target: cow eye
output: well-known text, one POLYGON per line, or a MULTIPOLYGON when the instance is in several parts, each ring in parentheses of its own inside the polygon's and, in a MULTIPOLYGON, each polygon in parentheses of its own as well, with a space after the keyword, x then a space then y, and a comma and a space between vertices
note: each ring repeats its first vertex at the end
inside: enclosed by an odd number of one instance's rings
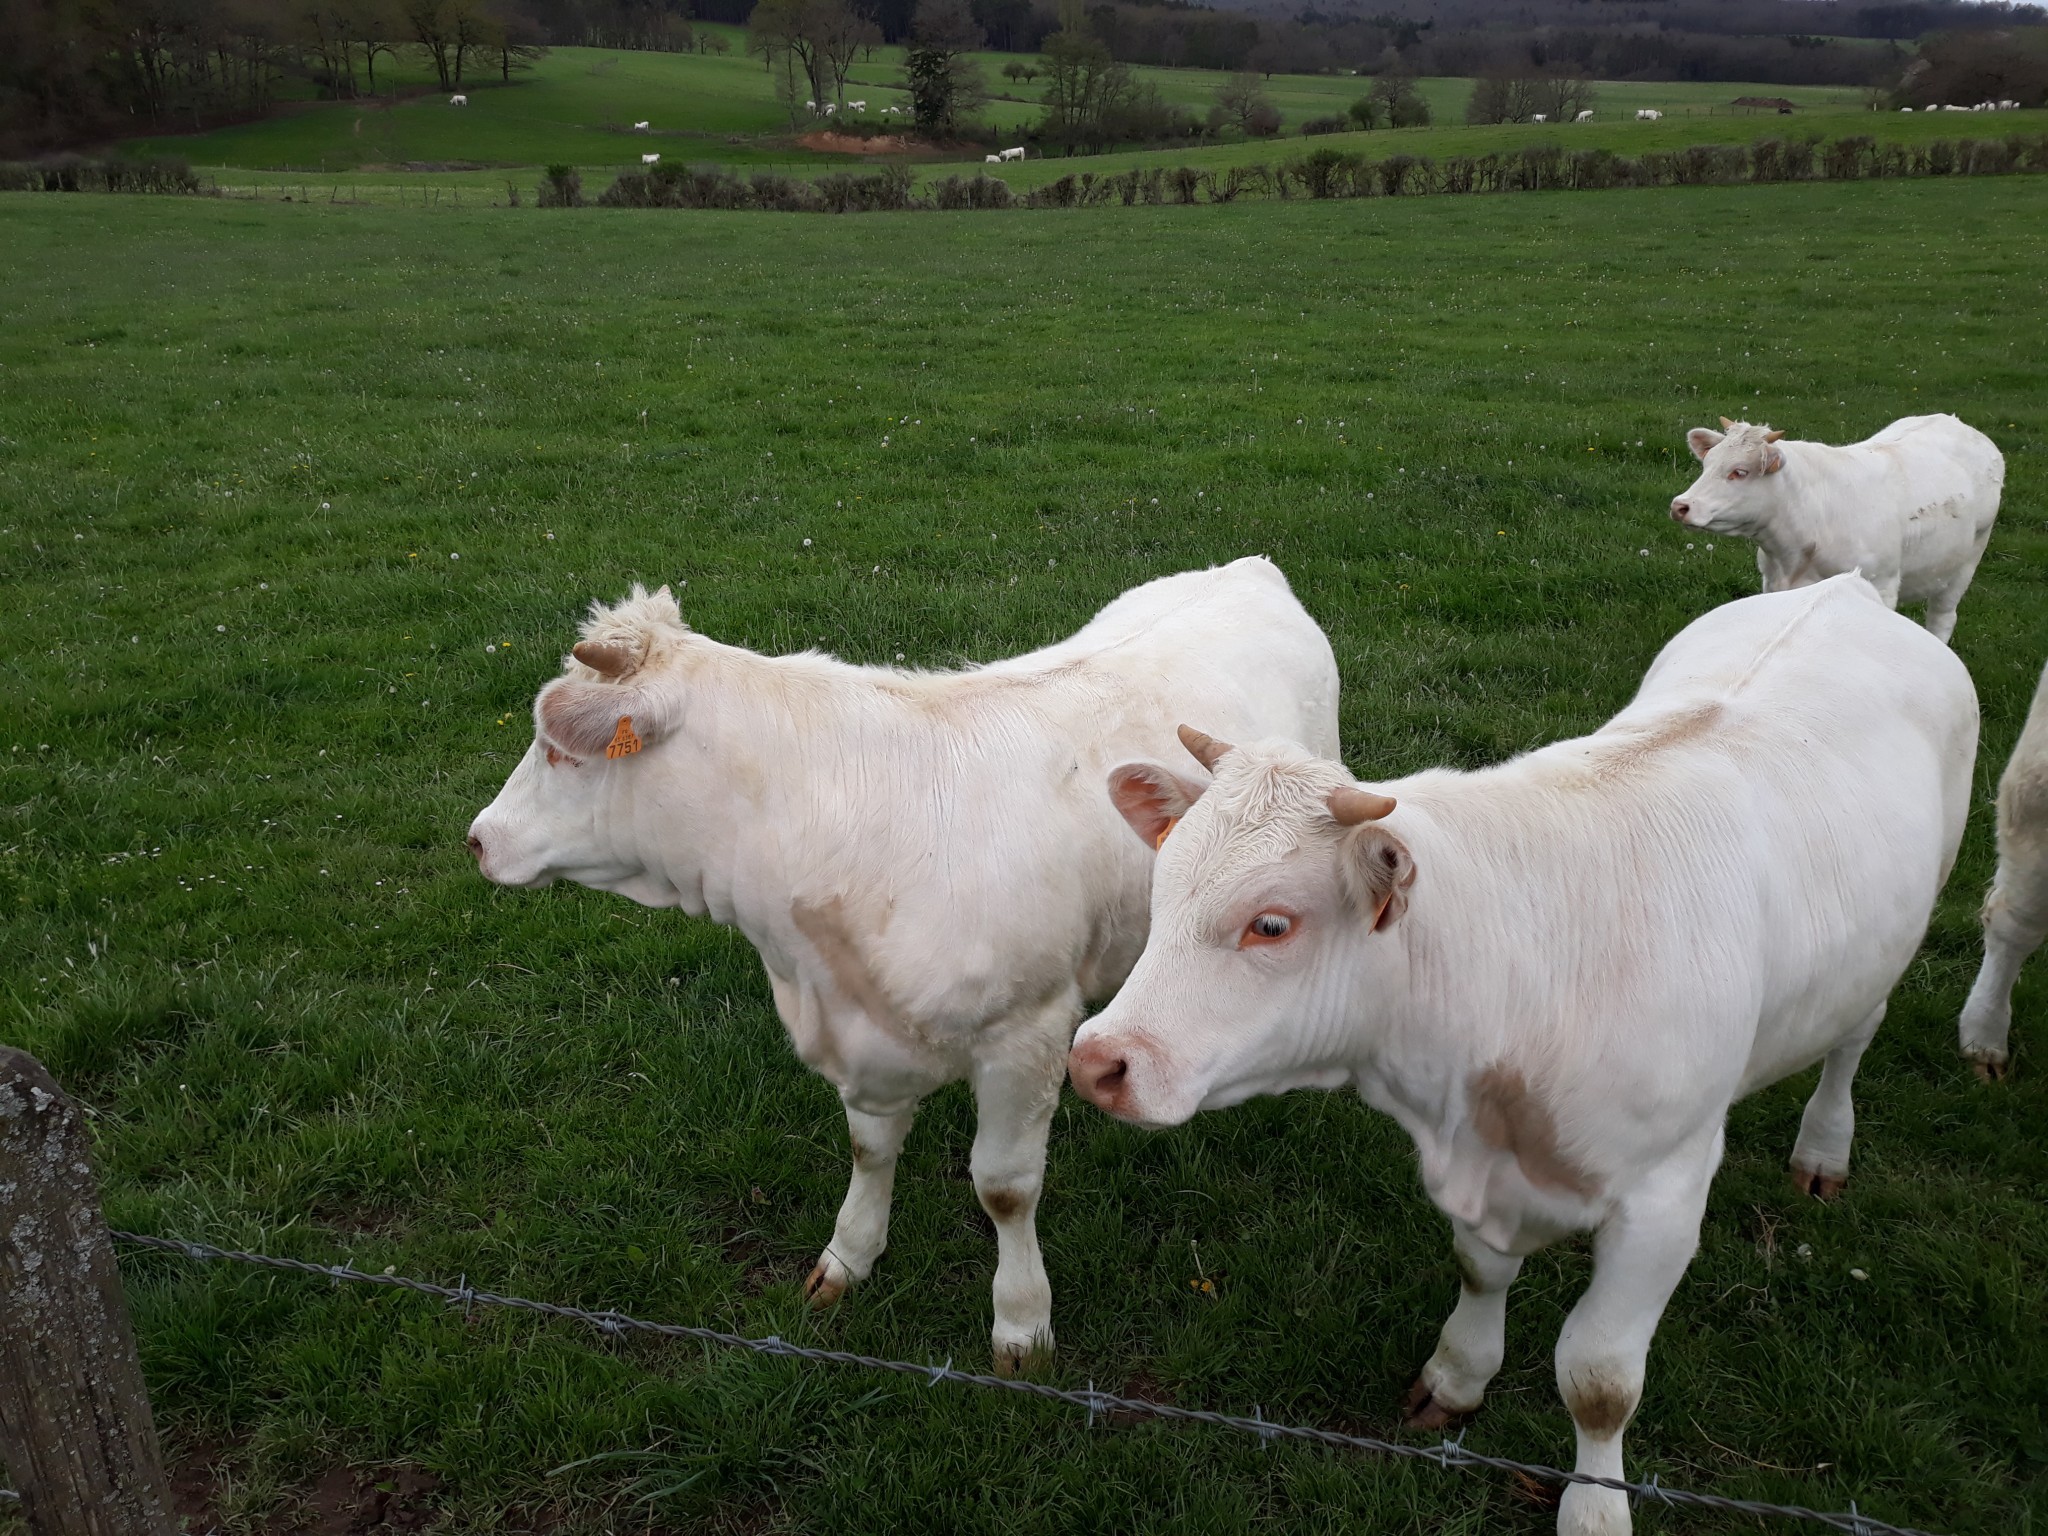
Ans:
POLYGON ((1247 926, 1240 942, 1240 947, 1252 945, 1275 943, 1288 937, 1292 931, 1293 919, 1286 914, 1270 911, 1256 915, 1247 926))
POLYGON ((1737 468, 1729 471, 1727 478, 1731 480, 1738 480, 1745 477, 1747 471, 1741 468, 1737 468))

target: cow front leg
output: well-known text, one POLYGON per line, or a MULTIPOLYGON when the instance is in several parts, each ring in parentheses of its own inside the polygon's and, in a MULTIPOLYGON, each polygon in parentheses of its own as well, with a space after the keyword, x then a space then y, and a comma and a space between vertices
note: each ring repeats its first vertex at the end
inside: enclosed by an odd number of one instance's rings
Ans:
POLYGON ((1806 1105, 1789 1167, 1794 1183, 1803 1192, 1824 1200, 1837 1196, 1846 1185, 1855 1119, 1852 1093, 1853 1081, 1860 1059, 1886 1015, 1886 1004, 1880 1004, 1852 1036, 1828 1052, 1816 1090, 1806 1105))
POLYGON ((1503 1363, 1506 1295, 1521 1266, 1522 1258, 1500 1252, 1481 1241, 1467 1224, 1453 1220, 1453 1238, 1462 1283, 1458 1303, 1442 1328, 1436 1349, 1412 1387, 1404 1407, 1404 1426, 1422 1430, 1438 1430, 1478 1408, 1487 1385, 1503 1363))
POLYGON ((899 1111, 873 1114, 845 1105, 852 1151, 852 1174, 831 1241, 805 1283, 805 1296, 814 1308, 824 1308, 837 1301, 849 1285, 866 1277, 886 1246, 897 1159, 914 1117, 915 1099, 899 1111))
MULTIPOLYGON (((1630 1193, 1596 1233, 1594 1278, 1565 1323, 1556 1347, 1556 1381, 1577 1430, 1576 1472, 1619 1480, 1624 1475, 1623 1431, 1641 1401, 1648 1347, 1663 1310, 1696 1249, 1708 1186, 1721 1153, 1718 1130, 1710 1149, 1685 1163, 1668 1163, 1630 1193)), ((1628 1536, 1632 1525, 1627 1495, 1615 1490, 1573 1483, 1563 1494, 1557 1526, 1561 1536, 1628 1536)))
POLYGON ((2048 936, 2048 860, 2032 871, 2022 871, 2019 860, 2002 857, 1994 884, 1983 910, 1985 948, 1983 961, 1962 1012, 1959 1028, 1961 1052, 1987 1082, 2002 1077, 2008 1068, 2011 994, 2023 964, 2048 936))
POLYGON ((1061 1005, 1041 1015, 1004 1046, 976 1059, 971 1077, 977 1107, 977 1126, 970 1167, 977 1197, 995 1226, 998 1254, 993 1290, 994 1322, 992 1337, 995 1370, 1006 1375, 1054 1349, 1050 1287, 1036 1235, 1035 1212, 1042 1191, 1049 1126, 1065 1073, 1065 1054, 1079 1011, 1078 1004, 1061 1005))

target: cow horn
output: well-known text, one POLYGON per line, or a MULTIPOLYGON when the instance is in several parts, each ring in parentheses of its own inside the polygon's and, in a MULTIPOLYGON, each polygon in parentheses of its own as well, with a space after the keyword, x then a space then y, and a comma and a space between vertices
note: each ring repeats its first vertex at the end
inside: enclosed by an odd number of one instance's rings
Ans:
POLYGON ((1724 431, 1732 431, 1740 424, 1729 418, 1723 416, 1719 418, 1724 431))
POLYGON ((1768 443, 1777 442, 1786 436, 1785 431, 1772 429, 1766 431, 1764 440, 1768 443))
POLYGON ((1205 733, 1183 723, 1177 729, 1178 738, 1190 753, 1207 769, 1213 773, 1220 758, 1234 749, 1232 744, 1212 737, 1205 733))
POLYGON ((617 679, 633 671, 637 660, 625 647, 617 644, 586 640, 577 642, 572 648, 572 654, 579 662, 608 678, 617 679))
POLYGON ((1344 786, 1332 790, 1326 798, 1326 803, 1333 817, 1340 825, 1351 826, 1383 818, 1396 808, 1396 802, 1393 798, 1352 786, 1344 786))

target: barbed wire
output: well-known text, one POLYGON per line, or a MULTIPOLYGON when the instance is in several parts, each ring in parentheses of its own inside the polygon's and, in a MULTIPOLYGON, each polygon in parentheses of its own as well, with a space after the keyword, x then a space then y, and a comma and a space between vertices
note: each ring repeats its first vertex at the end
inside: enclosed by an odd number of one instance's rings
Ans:
MULTIPOLYGON (((1127 1397, 1094 1388, 1074 1391, 1020 1378, 956 1370, 950 1358, 938 1366, 794 1344, 774 1335, 756 1338, 704 1326, 652 1322, 609 1310, 597 1311, 481 1290, 468 1285, 466 1274, 452 1287, 399 1275, 392 1269, 372 1274, 345 1264, 329 1265, 116 1230, 110 1235, 119 1242, 200 1262, 226 1261, 342 1282, 383 1286, 439 1299, 450 1306, 503 1308, 581 1323, 609 1336, 637 1333, 698 1341, 764 1355, 920 1377, 932 1386, 947 1382, 1040 1399, 1086 1410, 1091 1427, 1097 1414, 1116 1413, 1213 1427, 1257 1437, 1263 1444, 1286 1440, 1437 1464, 1444 1469, 1499 1471, 1550 1483, 1611 1489, 1650 1503, 1811 1522, 1858 1536, 1934 1536, 1930 1532, 1895 1525, 1858 1512, 1853 1500, 1846 1514, 1718 1495, 1599 1476, 1480 1453, 1464 1447, 1462 1434, 1429 1447, 1321 1428, 1268 1421, 1256 1409, 1251 1417, 1127 1397)), ((19 1495, 0 1492, 0 1499, 18 1499, 19 1495)))

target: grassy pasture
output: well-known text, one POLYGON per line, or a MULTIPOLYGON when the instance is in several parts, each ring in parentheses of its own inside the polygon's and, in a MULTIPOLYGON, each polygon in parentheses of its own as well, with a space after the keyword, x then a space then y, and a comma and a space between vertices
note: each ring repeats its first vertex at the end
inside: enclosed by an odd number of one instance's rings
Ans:
MULTIPOLYGON (((2016 735, 2048 635, 2046 184, 2019 178, 972 218, 576 215, 18 196, 0 198, 13 279, 0 293, 0 584, 16 622, 0 770, 1 1035, 39 1053, 94 1111, 114 1222, 913 1359, 982 1358, 994 1250, 965 1174, 972 1109, 959 1088, 930 1100, 904 1153, 891 1252, 835 1312, 810 1316, 796 1293, 844 1191, 845 1132, 833 1093, 793 1061, 750 949, 731 932, 573 889, 501 893, 477 879, 460 837, 527 741, 526 710, 590 597, 669 580, 705 632, 771 651, 818 644, 860 661, 947 665, 1049 642, 1137 580, 1262 550, 1278 560, 1338 651, 1347 760, 1362 773, 1484 762, 1597 724, 1625 700, 1664 638, 1756 580, 1747 547, 1708 548, 1661 513, 1690 477, 1679 434, 1724 412, 1842 441, 1917 410, 1956 409, 2007 451, 2006 511, 1957 633, 1985 703, 1984 794, 2016 735)), ((250 1532, 342 1467, 429 1475, 442 1530, 1541 1532, 1550 1519, 1496 1481, 1079 1417, 922 1386, 663 1347, 598 1345, 577 1330, 145 1257, 125 1264, 152 1390, 176 1454, 219 1467, 215 1511, 250 1532)), ((1667 1313, 1630 1443, 1635 1474, 1962 1532, 2038 1533, 2048 1490, 2047 970, 2021 983, 2013 1081, 1980 1086, 1954 1053, 1990 859, 1989 806, 1860 1077, 1856 1178, 1835 1206, 1796 1197, 1781 1174, 1811 1073, 1738 1107, 1699 1254, 1667 1313)), ((1068 1100, 1056 1120, 1041 1232, 1055 1289, 1059 1379, 1382 1432, 1457 1290, 1449 1246, 1397 1132, 1348 1097, 1298 1094, 1148 1137, 1068 1100)), ((1571 1455, 1549 1349, 1589 1267, 1576 1243, 1532 1260, 1512 1295, 1507 1362, 1469 1445, 1544 1461, 1571 1455)), ((1755 1529, 1645 1510, 1641 1531, 1755 1529)))
MULTIPOLYGON (((440 188, 446 200, 503 200, 508 177, 530 194, 534 168, 551 162, 580 165, 591 196, 648 150, 674 160, 806 173, 848 164, 851 156, 810 151, 796 142, 761 64, 745 55, 742 30, 723 27, 734 48, 725 56, 558 48, 508 87, 478 71, 467 109, 452 109, 439 91, 354 103, 296 103, 268 120, 209 132, 130 141, 129 148, 183 154, 231 190, 401 203, 440 188), (656 126, 651 136, 628 131, 643 118, 656 126), (408 170, 409 166, 480 166, 488 169, 408 170)), ((2035 129, 2038 114, 1991 118, 1867 113, 1859 93, 1820 87, 1770 87, 1723 83, 1602 84, 1593 125, 1465 127, 1462 116, 1471 81, 1438 77, 1417 83, 1436 114, 1433 127, 1331 137, 1314 142, 1383 155, 1477 153, 1547 141, 1632 152, 1795 132, 1874 132, 1891 139, 2035 129), (1792 118, 1733 109, 1728 103, 1745 93, 1787 97, 1801 107, 1792 118), (1632 113, 1645 105, 1668 113, 1660 124, 1637 124, 1632 113)), ((1313 148, 1294 132, 1308 118, 1341 113, 1370 83, 1361 77, 1280 75, 1265 84, 1291 131, 1279 140, 1086 157, 1078 166, 1095 171, 1150 164, 1217 166, 1287 158, 1313 148)), ((886 104, 907 107, 900 48, 880 48, 849 77, 849 96, 868 101, 871 118, 886 104)), ((992 100, 985 115, 991 126, 1009 134, 1040 118, 1040 82, 1018 89, 999 75, 1010 54, 983 56, 989 86, 1012 93, 992 100)), ((1225 77, 1214 71, 1139 67, 1136 72, 1170 101, 1204 113, 1225 77)), ((1007 168, 1004 175, 1021 189, 1076 167, 1063 160, 1007 168)), ((428 84, 415 63, 389 75, 409 91, 428 84)), ((949 174, 957 164, 920 158, 922 175, 949 174)))

